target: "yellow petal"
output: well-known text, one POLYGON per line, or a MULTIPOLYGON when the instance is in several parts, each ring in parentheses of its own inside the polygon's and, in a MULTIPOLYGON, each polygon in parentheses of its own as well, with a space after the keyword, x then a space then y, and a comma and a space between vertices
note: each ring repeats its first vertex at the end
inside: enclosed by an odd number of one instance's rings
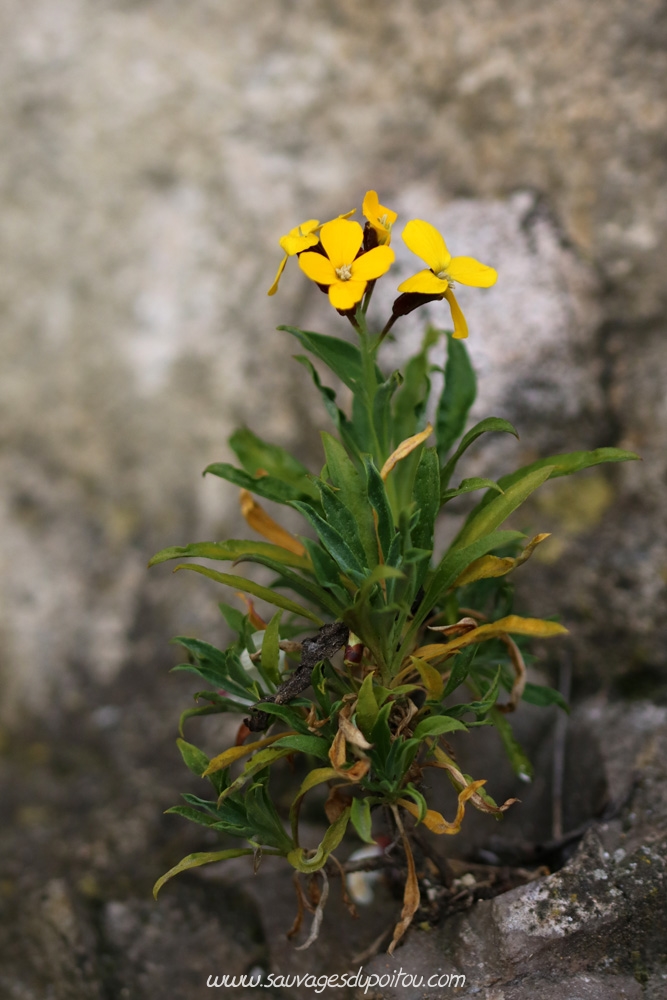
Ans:
POLYGON ((377 193, 371 190, 367 192, 364 198, 362 209, 363 214, 377 233, 380 244, 384 245, 389 243, 391 234, 391 229, 397 218, 397 214, 385 206, 379 204, 377 193))
POLYGON ((335 284, 331 284, 329 291, 329 299, 333 307, 340 310, 346 310, 351 309, 360 302, 363 297, 366 288, 367 282, 351 279, 347 281, 341 281, 337 280, 335 284))
POLYGON ((445 293, 445 297, 449 303, 454 325, 453 335, 455 339, 465 339, 468 335, 468 327, 463 313, 450 286, 445 293))
POLYGON ((280 264, 273 283, 269 290, 267 294, 271 296, 275 294, 278 288, 279 282, 287 262, 288 256, 286 255, 282 260, 280 264))
POLYGON ((301 254, 298 259, 299 266, 308 277, 319 284, 330 285, 339 280, 338 279, 331 261, 319 253, 307 252, 301 254))
POLYGON ((381 471, 381 477, 384 482, 388 475, 399 461, 406 457, 427 439, 433 431, 433 427, 429 424, 423 431, 404 440, 389 457, 384 464, 381 471))
POLYGON ((431 270, 427 269, 419 272, 403 282, 398 287, 398 292, 416 293, 432 295, 444 295, 448 288, 448 281, 437 277, 431 270))
POLYGON ((362 212, 366 219, 371 223, 377 219, 380 207, 377 192, 373 190, 369 190, 364 197, 362 205, 362 212))
POLYGON ((288 235, 293 236, 306 236, 314 232, 320 228, 320 220, 312 219, 301 224, 290 231, 288 235))
POLYGON ((297 235, 293 232, 282 237, 279 242, 281 247, 288 256, 292 256, 316 245, 320 241, 315 234, 297 235))
POLYGON ((352 274, 353 280, 361 280, 366 281, 375 279, 386 273, 395 259, 395 253, 390 247, 382 245, 372 249, 355 260, 352 266, 352 274))
POLYGON ((320 237, 323 246, 334 268, 337 269, 345 265, 351 265, 354 260, 363 240, 363 231, 360 225, 356 222, 340 219, 335 219, 322 226, 320 237))
MULTIPOLYGON (((349 211, 336 217, 336 219, 344 219, 344 220, 348 219, 353 215, 355 214, 356 210, 357 209, 353 209, 349 211)), ((335 220, 331 220, 329 221, 333 221, 335 220)))
POLYGON ((271 542, 297 555, 305 555, 306 551, 301 542, 274 520, 254 498, 248 490, 242 489, 240 496, 241 513, 251 528, 271 542))
POLYGON ((470 257, 454 257, 449 263, 447 270, 452 279, 462 284, 477 287, 491 287, 497 281, 497 273, 493 268, 489 267, 470 257))
POLYGON ((402 238, 409 249, 423 260, 435 274, 447 269, 450 262, 451 256, 441 235, 432 225, 422 220, 410 220, 403 231, 402 238))

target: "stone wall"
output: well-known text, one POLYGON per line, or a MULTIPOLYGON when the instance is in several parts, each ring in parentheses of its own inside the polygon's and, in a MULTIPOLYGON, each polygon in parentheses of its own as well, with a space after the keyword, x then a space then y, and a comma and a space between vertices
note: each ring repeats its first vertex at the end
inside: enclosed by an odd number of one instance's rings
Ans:
POLYGON ((150 640, 154 649, 180 628, 217 628, 212 590, 204 581, 167 580, 167 571, 144 572, 147 556, 164 545, 231 533, 238 524, 234 488, 198 477, 206 463, 227 457, 226 436, 241 421, 319 462, 311 416, 321 412, 275 325, 308 320, 333 331, 337 319, 292 268, 275 299, 265 297, 279 257, 277 237, 304 217, 326 217, 356 205, 371 186, 406 219, 419 214, 444 224, 453 251, 474 254, 498 267, 500 282, 488 295, 470 294, 471 348, 483 374, 481 408, 517 419, 526 450, 618 444, 639 449, 645 463, 598 476, 583 522, 565 518, 566 494, 545 512, 568 536, 547 570, 534 570, 547 604, 555 577, 567 617, 584 621, 581 655, 589 655, 610 630, 636 664, 663 667, 666 534, 661 498, 665 483, 664 309, 667 10, 661 0, 537 3, 532 0, 305 2, 125 0, 35 0, 28 19, 17 0, 6 0, 0 13, 3 38, 0 193, 3 219, 0 507, 3 530, 0 620, 5 711, 46 712, 52 696, 76 706, 82 676, 108 681, 150 640), (490 363, 501 367, 497 382, 485 377, 490 363), (604 512, 612 498, 623 513, 604 512))

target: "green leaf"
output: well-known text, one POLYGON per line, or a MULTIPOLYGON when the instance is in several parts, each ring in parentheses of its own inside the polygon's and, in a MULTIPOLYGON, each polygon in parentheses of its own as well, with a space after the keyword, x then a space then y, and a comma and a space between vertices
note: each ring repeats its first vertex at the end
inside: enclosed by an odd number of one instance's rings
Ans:
POLYGON ((352 422, 348 419, 346 415, 336 404, 336 394, 334 390, 322 384, 318 373, 310 360, 302 355, 296 355, 294 359, 307 368, 323 400, 325 408, 338 432, 344 447, 352 454, 359 456, 361 452, 361 447, 357 437, 357 430, 352 422))
POLYGON ((209 763, 209 758, 200 750, 195 746, 182 739, 177 739, 177 745, 187 767, 197 776, 201 776, 207 768, 209 763))
POLYGON ((340 500, 350 512, 356 524, 358 534, 366 556, 365 563, 372 568, 377 562, 377 549, 373 518, 369 503, 367 486, 342 444, 326 432, 322 432, 321 437, 325 455, 327 472, 333 486, 338 492, 340 500))
POLYGON ((308 489, 300 488, 271 476, 263 476, 255 477, 227 463, 213 463, 204 470, 204 475, 213 474, 251 492, 256 495, 282 504, 286 504, 293 500, 313 500, 316 495, 315 488, 309 482, 308 489))
POLYGON ((372 743, 371 734, 379 713, 379 709, 373 688, 373 681, 374 673, 367 674, 359 690, 356 711, 356 723, 358 727, 366 738, 372 743))
MULTIPOLYGON (((288 332, 297 338, 304 348, 316 357, 323 361, 332 372, 349 388, 353 390, 363 381, 363 375, 361 355, 357 347, 344 340, 308 331, 304 331, 291 326, 278 326, 278 330, 288 332)), ((383 381, 381 373, 376 366, 376 376, 378 384, 383 381)))
POLYGON ((448 348, 444 387, 437 407, 435 428, 438 453, 442 462, 454 442, 463 431, 469 411, 476 397, 476 378, 466 349, 461 340, 456 340, 448 333, 448 348))
POLYGON ((347 592, 340 582, 341 573, 340 569, 324 547, 313 540, 304 537, 303 541, 311 560, 316 579, 319 585, 330 591, 341 607, 345 607, 348 602, 348 596, 347 592))
POLYGON ((276 686, 280 684, 281 678, 279 666, 280 662, 280 651, 279 647, 280 635, 280 623, 282 616, 282 612, 278 611, 269 622, 262 638, 261 655, 261 662, 262 670, 276 686))
POLYGON ((350 817, 350 808, 346 808, 332 825, 327 830, 313 857, 307 859, 303 848, 296 848, 287 855, 287 859, 294 868, 304 873, 312 873, 321 869, 326 863, 330 855, 339 845, 345 833, 350 817))
POLYGON ((372 836, 372 821, 369 798, 353 798, 351 807, 350 819, 354 828, 361 840, 368 844, 375 845, 376 843, 372 836))
POLYGON ((156 882, 153 888, 153 895, 156 899, 160 890, 165 883, 179 873, 193 868, 228 859, 248 855, 253 855, 255 852, 254 848, 237 848, 216 852, 206 852, 190 854, 183 859, 160 878, 156 882))
POLYGON ((195 660, 195 664, 181 664, 171 669, 175 671, 185 671, 195 673, 217 688, 225 688, 232 694, 245 699, 252 687, 252 682, 241 668, 240 674, 230 671, 229 662, 229 654, 224 653, 213 646, 200 640, 188 637, 180 636, 173 639, 172 643, 181 645, 188 651, 195 660))
POLYGON ((421 429, 420 423, 424 412, 430 389, 428 351, 434 345, 443 332, 429 327, 426 333, 421 351, 409 360, 405 367, 403 384, 396 396, 394 404, 394 448, 421 429))
POLYGON ((312 580, 312 577, 306 577, 283 566, 274 560, 261 555, 249 555, 236 562, 252 562, 265 566, 278 574, 279 578, 271 583, 272 592, 278 587, 287 587, 300 596, 315 603, 335 616, 340 613, 340 604, 312 580))
POLYGON ((247 540, 230 540, 223 542, 206 542, 194 543, 184 546, 176 546, 163 549, 153 557, 148 564, 149 568, 165 561, 178 558, 193 557, 205 558, 222 561, 233 561, 248 555, 261 555, 285 565, 306 570, 310 568, 308 559, 271 543, 247 540))
POLYGON ((338 531, 320 516, 312 506, 306 503, 295 502, 291 504, 302 514, 315 530, 322 544, 339 566, 342 572, 349 576, 358 586, 362 583, 367 571, 350 547, 338 531))
POLYGON ((544 466, 522 476, 506 487, 503 483, 504 494, 495 497, 485 504, 484 500, 473 509, 451 546, 452 552, 468 546, 492 532, 502 524, 511 513, 515 510, 543 483, 550 477, 554 466, 544 466))
POLYGON ((325 623, 317 615, 293 601, 270 589, 240 576, 221 573, 197 564, 184 564, 176 567, 174 571, 187 570, 196 572, 220 583, 251 594, 291 613, 305 617, 320 626, 325 623))
POLYGON ((239 791, 247 781, 257 773, 265 768, 269 768, 280 759, 292 753, 289 748, 281 747, 277 748, 273 745, 255 753, 251 759, 247 761, 242 772, 230 785, 221 791, 218 801, 219 806, 227 797, 239 791))
POLYGON ((239 704, 227 699, 221 699, 220 703, 184 710, 181 714, 179 720, 178 729, 179 733, 183 733, 185 722, 190 718, 216 714, 221 714, 225 712, 244 713, 248 711, 248 705, 239 704))
POLYGON ((366 555, 358 533, 356 519, 345 503, 345 495, 343 491, 335 492, 321 479, 318 484, 322 506, 326 520, 344 539, 362 566, 366 564, 366 555))
POLYGON ((286 450, 276 445, 265 442, 247 428, 239 428, 229 437, 229 443, 247 473, 254 477, 261 471, 262 475, 266 473, 280 481, 287 483, 315 498, 316 494, 309 479, 309 470, 286 450))
POLYGON ((380 475, 370 456, 365 456, 364 461, 367 476, 368 490, 368 498, 378 517, 377 530, 380 543, 384 557, 388 555, 395 533, 395 527, 394 520, 384 484, 380 475))
POLYGON ((419 792, 413 784, 408 784, 402 791, 403 795, 412 798, 419 810, 417 818, 418 823, 421 823, 426 817, 428 810, 428 806, 426 800, 421 792, 419 792))
POLYGON ((518 439, 519 435, 512 424, 502 418, 490 417, 482 420, 464 435, 456 451, 443 467, 441 473, 442 488, 446 489, 458 461, 470 445, 485 432, 499 432, 512 434, 518 439))
POLYGON ((522 699, 527 702, 534 705, 545 707, 555 704, 569 714, 570 710, 570 706, 560 692, 548 686, 526 683, 523 693, 522 699))
POLYGON ((309 731, 304 719, 303 714, 295 707, 293 702, 289 705, 276 704, 272 702, 259 702, 255 707, 259 710, 275 716, 280 719, 292 728, 297 730, 308 736, 309 731))
POLYGON ((494 707, 490 713, 490 717, 500 736, 504 748, 514 773, 522 780, 530 780, 533 775, 533 766, 523 749, 516 739, 509 722, 504 714, 494 707))
POLYGON ((496 482, 485 478, 474 477, 463 480, 458 488, 443 490, 440 497, 442 505, 449 500, 469 492, 475 491, 481 489, 490 489, 502 495, 503 491, 496 482))
POLYGON ((440 472, 436 447, 423 449, 416 473, 413 492, 414 501, 419 512, 419 521, 412 531, 412 540, 415 547, 432 551, 435 521, 440 507, 440 472))
POLYGON ((218 821, 212 815, 205 813, 196 808, 178 805, 169 808, 165 810, 165 814, 173 814, 181 816, 191 821, 210 828, 218 826, 218 821))
POLYGON ((400 371, 394 371, 389 378, 378 386, 373 404, 373 421, 380 446, 387 455, 391 450, 392 441, 391 408, 391 401, 392 397, 403 381, 403 377, 400 371))
POLYGON ((218 607, 226 622, 230 629, 240 635, 246 631, 247 623, 247 616, 237 609, 223 602, 219 602, 218 607))
POLYGON ((462 548, 455 550, 450 548, 445 554, 430 578, 418 611, 409 630, 407 638, 411 639, 442 593, 451 587, 461 574, 472 562, 496 548, 502 547, 524 537, 523 533, 512 531, 495 531, 462 548))
POLYGON ((428 736, 438 736, 456 730, 462 730, 467 731, 467 727, 457 719, 447 715, 433 715, 424 719, 419 723, 414 731, 414 738, 421 740, 428 736))
POLYGON ((442 695, 442 700, 449 695, 465 681, 470 671, 474 659, 479 649, 477 646, 471 646, 458 653, 454 658, 451 673, 442 695))
POLYGON ((374 724, 367 739, 373 744, 374 748, 370 753, 372 759, 376 762, 383 764, 391 748, 391 737, 388 720, 395 703, 391 701, 383 705, 378 714, 374 724))
POLYGON ((264 784, 258 782, 249 788, 244 797, 244 805, 246 809, 248 820, 253 832, 252 839, 276 848, 283 854, 287 854, 294 846, 292 839, 285 830, 281 820, 264 784))
POLYGON ((499 485, 505 490, 528 474, 551 467, 549 478, 556 478, 574 473, 604 463, 640 460, 640 456, 632 452, 610 447, 604 447, 589 451, 581 451, 562 454, 538 460, 498 480, 499 485))
POLYGON ((274 747, 284 747, 299 752, 315 756, 324 761, 328 760, 329 741, 325 739, 312 735, 300 735, 295 735, 282 737, 273 744, 274 747))

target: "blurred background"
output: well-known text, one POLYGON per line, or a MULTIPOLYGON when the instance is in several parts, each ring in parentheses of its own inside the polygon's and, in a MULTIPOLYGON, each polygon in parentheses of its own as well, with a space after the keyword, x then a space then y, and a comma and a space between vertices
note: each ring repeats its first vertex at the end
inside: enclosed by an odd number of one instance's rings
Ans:
MULTIPOLYGON (((523 614, 560 614, 573 633, 568 643, 575 697, 663 699, 667 686, 667 392, 666 290, 667 226, 667 8, 662 0, 555 0, 547 5, 533 0, 270 0, 35 0, 0 4, 1 63, 0 474, 0 691, 3 871, 0 887, 9 960, 0 979, 8 997, 67 997, 167 995, 178 998, 176 929, 222 919, 204 891, 155 908, 147 893, 155 877, 203 840, 162 814, 186 783, 175 743, 177 714, 194 688, 167 670, 179 657, 167 640, 183 632, 224 640, 214 583, 145 564, 163 546, 237 535, 241 528, 235 487, 199 473, 207 464, 231 457, 225 439, 239 423, 296 452, 315 470, 321 465, 317 428, 325 425, 318 398, 279 322, 344 334, 345 324, 291 260, 275 298, 266 295, 281 256, 278 237, 306 218, 327 219, 357 206, 370 187, 399 214, 397 230, 410 218, 426 218, 442 230, 453 254, 472 255, 499 270, 494 290, 460 292, 481 387, 475 414, 507 417, 522 437, 476 453, 464 475, 495 475, 548 453, 610 445, 638 451, 644 460, 549 484, 515 526, 556 533, 523 571, 518 600, 523 614)), ((418 314, 397 325, 387 361, 398 363, 418 342, 424 318, 418 314)), ((266 948, 254 909, 242 944, 243 962, 264 961, 266 948)), ((398 279, 412 266, 396 238, 398 279)), ((448 327, 447 306, 435 304, 429 318, 448 327)), ((216 746, 221 729, 203 730, 216 746)))

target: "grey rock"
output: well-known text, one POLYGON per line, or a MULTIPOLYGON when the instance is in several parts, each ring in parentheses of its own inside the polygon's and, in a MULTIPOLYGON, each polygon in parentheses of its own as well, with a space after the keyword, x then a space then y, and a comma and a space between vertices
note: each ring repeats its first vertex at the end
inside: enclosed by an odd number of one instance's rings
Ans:
MULTIPOLYGON (((618 822, 600 822, 590 827, 575 855, 562 869, 546 877, 476 905, 466 913, 453 916, 428 933, 415 928, 393 956, 378 956, 367 968, 368 974, 386 975, 401 968, 409 975, 451 975, 465 975, 466 995, 517 999, 554 996, 559 982, 573 991, 568 996, 641 996, 641 984, 651 983, 659 991, 664 967, 664 943, 667 932, 667 779, 664 766, 667 750, 667 711, 648 704, 606 706, 592 704, 582 707, 574 721, 595 733, 609 791, 628 800, 618 822)), ((397 987, 382 991, 383 1000, 409 995, 412 1000, 427 1000, 440 994, 424 985, 409 992, 397 987)), ((579 769, 578 783, 588 783, 589 772, 579 769)))

